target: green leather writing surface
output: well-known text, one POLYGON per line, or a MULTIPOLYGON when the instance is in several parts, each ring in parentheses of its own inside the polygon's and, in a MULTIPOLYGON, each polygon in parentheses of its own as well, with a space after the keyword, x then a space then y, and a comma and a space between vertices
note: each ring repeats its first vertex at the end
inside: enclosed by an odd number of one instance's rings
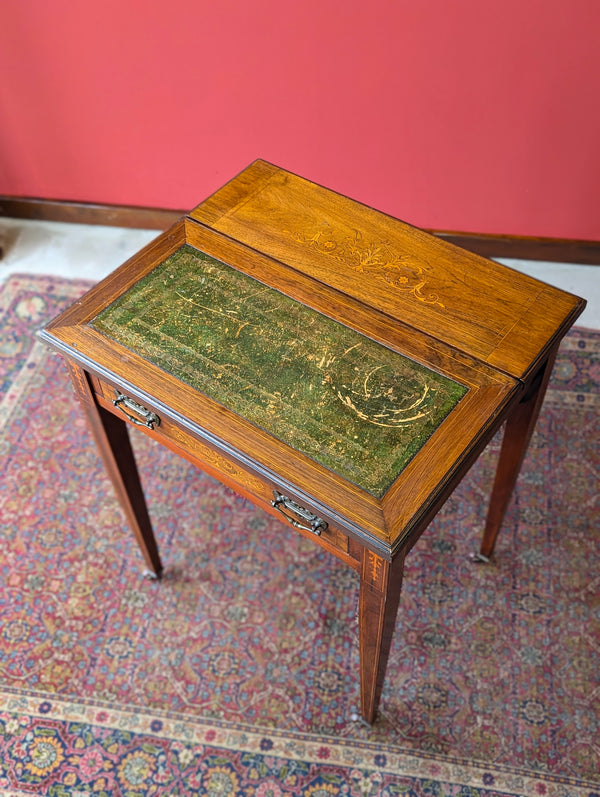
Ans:
POLYGON ((467 391, 466 387, 403 356, 185 244, 91 321, 94 328, 375 496, 380 497, 467 391))

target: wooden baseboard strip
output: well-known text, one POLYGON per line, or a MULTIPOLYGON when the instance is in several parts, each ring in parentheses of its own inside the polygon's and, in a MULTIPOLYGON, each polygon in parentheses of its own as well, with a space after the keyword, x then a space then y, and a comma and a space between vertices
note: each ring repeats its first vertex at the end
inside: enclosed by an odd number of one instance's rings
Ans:
POLYGON ((568 239, 525 237, 521 236, 497 235, 436 231, 431 230, 434 234, 458 246, 486 257, 557 262, 571 264, 600 265, 600 241, 568 239))
POLYGON ((187 212, 182 210, 116 205, 111 205, 4 196, 0 196, 0 216, 24 219, 111 226, 156 230, 165 230, 187 212))
MULTIPOLYGON (((125 227, 130 228, 165 230, 188 211, 171 209, 99 204, 7 196, 0 196, 0 216, 24 219, 125 227)), ((600 265, 600 241, 530 237, 453 232, 429 230, 434 234, 458 246, 486 257, 559 262, 592 265, 600 265)))

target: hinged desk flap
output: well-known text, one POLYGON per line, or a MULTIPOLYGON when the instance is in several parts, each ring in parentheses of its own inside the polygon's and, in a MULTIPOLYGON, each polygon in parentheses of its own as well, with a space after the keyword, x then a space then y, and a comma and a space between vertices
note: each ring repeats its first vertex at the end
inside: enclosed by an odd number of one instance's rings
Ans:
POLYGON ((463 250, 427 233, 262 161, 257 161, 191 212, 191 218, 210 226, 333 287, 397 319, 471 355, 517 378, 523 378, 552 343, 561 338, 586 305, 581 299, 501 265, 463 250))

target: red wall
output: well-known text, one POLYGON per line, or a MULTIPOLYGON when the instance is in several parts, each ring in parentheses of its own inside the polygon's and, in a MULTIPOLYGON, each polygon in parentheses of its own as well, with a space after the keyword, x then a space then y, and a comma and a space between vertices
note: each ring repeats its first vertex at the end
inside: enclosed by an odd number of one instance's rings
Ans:
POLYGON ((0 7, 0 194, 188 209, 259 156, 418 225, 440 229, 528 235, 600 239, 600 2, 596 0, 239 0, 104 0, 94 3, 77 0, 2 0, 0 7))

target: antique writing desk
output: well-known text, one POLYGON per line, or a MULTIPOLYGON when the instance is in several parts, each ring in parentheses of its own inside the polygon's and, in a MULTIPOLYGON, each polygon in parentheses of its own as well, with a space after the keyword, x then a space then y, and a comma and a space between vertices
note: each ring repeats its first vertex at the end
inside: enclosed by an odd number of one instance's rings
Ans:
POLYGON ((507 424, 480 555, 490 557, 541 403, 559 342, 584 307, 583 300, 467 252, 262 161, 256 162, 99 284, 40 333, 43 338, 66 356, 74 383, 115 488, 150 571, 159 577, 162 569, 126 427, 138 427, 336 555, 360 574, 359 631, 362 714, 370 722, 376 711, 398 605, 405 556, 503 421, 507 424))

